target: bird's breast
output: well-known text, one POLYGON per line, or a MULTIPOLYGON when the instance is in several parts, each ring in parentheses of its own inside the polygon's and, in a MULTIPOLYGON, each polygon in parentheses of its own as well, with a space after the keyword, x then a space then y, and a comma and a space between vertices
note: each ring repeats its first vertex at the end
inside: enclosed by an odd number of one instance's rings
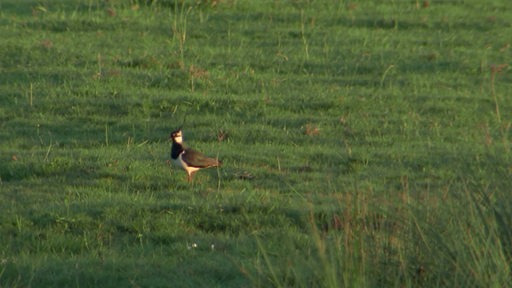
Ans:
POLYGON ((183 161, 182 156, 184 152, 183 150, 182 152, 177 155, 176 158, 172 157, 172 160, 173 164, 179 167, 186 169, 186 168, 188 165, 183 161))

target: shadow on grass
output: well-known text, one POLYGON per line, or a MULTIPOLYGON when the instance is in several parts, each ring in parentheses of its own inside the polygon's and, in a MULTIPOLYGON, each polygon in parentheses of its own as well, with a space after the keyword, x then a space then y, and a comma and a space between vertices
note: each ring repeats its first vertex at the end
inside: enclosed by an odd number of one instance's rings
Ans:
POLYGON ((44 287, 68 286, 72 282, 82 287, 129 287, 133 286, 142 287, 169 287, 178 282, 183 287, 238 287, 249 286, 248 280, 230 260, 222 254, 212 255, 208 253, 204 255, 188 255, 191 257, 184 259, 179 259, 171 257, 155 259, 150 255, 135 256, 141 252, 134 250, 126 250, 114 255, 105 254, 99 250, 97 256, 91 255, 77 259, 72 257, 48 255, 44 258, 17 258, 2 265, 2 286, 11 287, 27 287, 31 286, 44 287))

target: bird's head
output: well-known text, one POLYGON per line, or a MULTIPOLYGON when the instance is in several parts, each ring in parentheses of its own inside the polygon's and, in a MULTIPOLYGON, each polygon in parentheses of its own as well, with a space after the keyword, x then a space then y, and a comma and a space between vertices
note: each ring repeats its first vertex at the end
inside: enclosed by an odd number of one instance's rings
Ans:
POLYGON ((178 143, 181 144, 183 140, 182 135, 182 131, 183 130, 179 129, 172 132, 171 131, 170 137, 170 141, 171 139, 174 143, 178 143))

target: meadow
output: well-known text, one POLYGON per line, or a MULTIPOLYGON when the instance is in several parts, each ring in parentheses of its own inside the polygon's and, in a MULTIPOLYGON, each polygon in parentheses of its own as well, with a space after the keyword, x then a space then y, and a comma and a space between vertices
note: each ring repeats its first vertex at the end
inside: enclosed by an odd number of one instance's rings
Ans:
POLYGON ((275 0, 108 0, 1 0, 0 13, 0 287, 506 287, 511 281, 512 235, 511 159, 512 92, 512 6, 508 0, 395 1, 275 0), (199 171, 190 185, 184 172, 169 164, 169 132, 183 126, 185 143, 224 162, 222 168, 199 171))

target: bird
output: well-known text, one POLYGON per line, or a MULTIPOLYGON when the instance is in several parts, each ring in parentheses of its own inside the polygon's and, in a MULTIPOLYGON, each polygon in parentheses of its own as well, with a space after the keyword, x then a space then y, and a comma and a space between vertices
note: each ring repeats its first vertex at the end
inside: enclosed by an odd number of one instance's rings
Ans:
POLYGON ((221 161, 215 158, 208 157, 201 153, 193 149, 186 147, 183 142, 183 133, 181 128, 174 131, 170 133, 170 140, 172 141, 171 150, 171 157, 173 164, 174 164, 184 169, 187 173, 188 177, 187 179, 189 183, 192 182, 193 177, 194 173, 201 169, 205 168, 214 167, 218 167, 222 165, 221 161))

